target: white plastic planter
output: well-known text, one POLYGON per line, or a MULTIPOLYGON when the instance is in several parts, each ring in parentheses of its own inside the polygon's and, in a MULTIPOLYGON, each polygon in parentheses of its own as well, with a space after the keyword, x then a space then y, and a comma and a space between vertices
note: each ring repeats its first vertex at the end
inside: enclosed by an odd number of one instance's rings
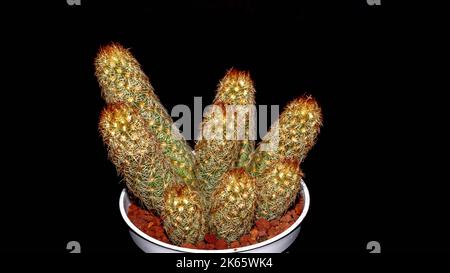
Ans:
POLYGON ((298 236, 300 231, 300 225, 307 213, 310 205, 310 196, 306 185, 303 180, 301 181, 302 187, 301 195, 304 199, 304 208, 300 216, 293 225, 283 232, 272 238, 262 242, 248 246, 233 249, 217 250, 205 250, 185 248, 165 243, 151 237, 140 230, 131 222, 127 215, 128 209, 131 203, 125 188, 122 192, 119 201, 121 215, 129 227, 130 234, 133 240, 140 249, 148 253, 233 253, 237 252, 246 253, 280 253, 287 249, 295 240, 298 236))

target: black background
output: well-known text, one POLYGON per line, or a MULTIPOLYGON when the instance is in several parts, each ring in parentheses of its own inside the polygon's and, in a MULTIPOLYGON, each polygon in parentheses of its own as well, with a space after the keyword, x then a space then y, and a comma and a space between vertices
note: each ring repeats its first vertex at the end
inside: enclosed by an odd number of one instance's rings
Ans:
POLYGON ((83 252, 140 252, 131 240, 118 210, 118 197, 123 186, 107 156, 97 130, 98 116, 104 105, 94 74, 93 60, 100 46, 115 41, 130 49, 149 76, 163 104, 169 109, 178 104, 193 105, 193 96, 202 96, 204 106, 212 101, 218 81, 230 67, 249 70, 256 86, 258 104, 283 106, 292 99, 306 92, 314 96, 323 107, 324 123, 318 142, 302 166, 311 195, 311 208, 302 226, 300 235, 288 252, 367 252, 366 243, 373 240, 380 241, 383 252, 445 250, 449 241, 445 221, 445 193, 438 188, 445 182, 436 173, 425 169, 430 163, 432 144, 430 134, 437 131, 434 116, 440 116, 438 107, 431 112, 424 107, 437 102, 422 86, 414 68, 421 60, 414 33, 422 29, 400 17, 408 12, 394 12, 388 0, 380 6, 368 6, 365 0, 345 1, 302 1, 262 3, 258 1, 185 1, 181 3, 148 3, 144 1, 82 1, 82 6, 69 6, 64 2, 24 4, 8 11, 18 14, 7 25, 13 51, 4 51, 4 57, 13 61, 7 80, 14 89, 14 98, 5 100, 3 110, 9 114, 4 124, 14 141, 5 145, 6 157, 3 198, 2 251, 66 251, 67 241, 80 241, 83 252))

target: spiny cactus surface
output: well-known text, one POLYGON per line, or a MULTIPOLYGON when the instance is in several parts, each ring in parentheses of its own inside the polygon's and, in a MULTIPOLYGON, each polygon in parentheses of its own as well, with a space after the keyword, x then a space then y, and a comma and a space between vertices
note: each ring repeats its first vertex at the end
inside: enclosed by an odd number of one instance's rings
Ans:
POLYGON ((202 187, 207 200, 213 192, 220 178, 224 173, 232 168, 246 165, 248 163, 250 154, 254 151, 255 142, 250 139, 250 125, 254 126, 256 124, 250 123, 250 114, 253 108, 255 101, 255 90, 251 79, 248 73, 234 69, 230 69, 219 83, 213 105, 221 109, 223 116, 214 112, 206 114, 202 124, 203 134, 206 125, 212 121, 222 125, 222 130, 221 139, 209 139, 205 137, 198 141, 195 148, 196 154, 196 168, 198 177, 203 183, 202 187), (245 121, 245 126, 241 123, 245 121))
POLYGON ((191 149, 177 128, 173 126, 172 120, 156 95, 152 86, 148 78, 142 70, 139 63, 128 50, 117 44, 112 44, 102 48, 98 54, 95 63, 96 71, 96 75, 102 91, 102 95, 107 103, 122 102, 126 103, 138 109, 145 120, 149 131, 154 135, 161 144, 163 154, 167 157, 178 175, 187 182, 191 182, 195 181, 195 177, 193 168, 194 160, 191 149))
POLYGON ((240 148, 240 144, 238 141, 227 139, 227 124, 226 109, 223 104, 216 104, 213 112, 212 110, 203 120, 202 132, 203 138, 197 142, 195 149, 196 165, 196 172, 201 183, 200 187, 208 205, 210 197, 215 188, 218 183, 221 176, 235 165, 239 155, 240 148))
POLYGON ((281 159, 281 160, 274 162, 270 167, 266 169, 262 176, 256 180, 257 190, 257 202, 256 217, 272 220, 282 216, 295 201, 301 188, 301 183, 300 181, 303 175, 300 169, 298 160, 292 159, 281 159))
POLYGON ((218 186, 211 197, 210 224, 211 231, 216 234, 220 238, 227 240, 229 242, 236 240, 251 229, 254 222, 255 209, 256 205, 256 185, 255 178, 251 177, 243 168, 236 168, 229 171, 223 175, 218 186))
POLYGON ((153 209, 160 214, 162 207, 164 189, 170 184, 178 180, 176 175, 160 150, 160 145, 155 138, 146 129, 145 122, 136 110, 128 105, 123 103, 115 103, 107 106, 102 112, 99 123, 99 129, 104 141, 107 145, 109 158, 115 165, 119 173, 123 176, 127 186, 135 196, 139 198, 148 209, 153 209))
POLYGON ((118 44, 112 44, 101 48, 95 61, 96 76, 102 91, 102 96, 108 104, 101 114, 99 128, 102 138, 108 149, 108 155, 125 182, 128 189, 149 209, 162 216, 164 230, 172 243, 177 245, 194 244, 204 239, 205 234, 209 232, 229 242, 237 240, 250 231, 257 218, 271 220, 281 217, 295 201, 301 189, 302 172, 299 166, 315 143, 322 124, 321 108, 311 96, 304 96, 291 101, 255 150, 253 114, 255 102, 255 88, 249 74, 235 69, 230 69, 218 84, 212 111, 208 112, 202 121, 202 136, 195 146, 195 156, 155 93, 153 88, 138 62, 129 51, 118 44))
POLYGON ((262 174, 267 167, 283 158, 292 158, 302 162, 311 148, 315 143, 322 124, 322 115, 320 107, 312 97, 308 96, 304 96, 294 100, 287 105, 280 117, 271 128, 269 132, 264 138, 252 155, 248 169, 251 175, 258 177, 262 174))
MULTIPOLYGON (((245 108, 237 109, 237 111, 248 111, 243 116, 245 117, 244 138, 239 140, 240 148, 238 159, 236 165, 237 167, 245 166, 248 162, 251 154, 255 148, 255 140, 250 138, 251 134, 250 132, 255 129, 256 124, 250 122, 251 117, 250 115, 251 107, 255 105, 255 90, 253 82, 248 72, 240 71, 236 69, 230 69, 226 74, 219 84, 215 98, 213 103, 221 102, 229 106, 249 106, 249 108, 245 108)), ((235 123, 235 126, 243 126, 239 123, 235 123)))
POLYGON ((203 239, 206 232, 207 232, 206 213, 204 202, 201 195, 188 184, 175 184, 167 188, 164 197, 163 222, 164 229, 172 242, 178 245, 189 243, 193 244, 203 239))

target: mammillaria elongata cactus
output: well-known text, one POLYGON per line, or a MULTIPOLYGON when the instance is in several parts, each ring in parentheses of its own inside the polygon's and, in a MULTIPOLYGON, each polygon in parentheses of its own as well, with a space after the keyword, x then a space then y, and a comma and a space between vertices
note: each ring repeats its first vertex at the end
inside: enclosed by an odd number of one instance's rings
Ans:
POLYGON ((250 164, 247 169, 253 176, 258 177, 262 174, 267 167, 283 158, 290 158, 298 160, 301 163, 315 143, 322 124, 322 115, 321 110, 317 102, 310 96, 304 96, 294 100, 289 103, 275 123, 251 156, 250 164))
POLYGON ((235 168, 225 173, 220 180, 219 184, 213 193, 211 199, 210 222, 210 228, 217 236, 230 242, 236 240, 241 236, 249 231, 254 223, 254 219, 256 203, 256 185, 255 178, 251 177, 243 168, 235 168))
POLYGON ((196 156, 196 165, 198 177, 203 183, 203 188, 208 199, 211 194, 214 190, 220 178, 224 173, 232 168, 242 166, 248 163, 250 153, 254 151, 254 141, 249 139, 250 133, 250 112, 255 102, 254 96, 255 92, 252 81, 248 73, 232 69, 230 69, 219 83, 216 95, 212 104, 222 110, 222 116, 215 111, 206 115, 203 121, 204 125, 213 119, 218 123, 223 123, 222 132, 219 139, 209 139, 205 137, 198 141, 195 148, 196 156), (245 128, 241 128, 244 133, 239 140, 239 126, 243 126, 237 122, 240 117, 239 111, 243 111, 242 116, 246 122, 245 128), (227 135, 227 129, 231 131, 232 135, 227 135))
POLYGON ((188 184, 175 184, 167 188, 164 197, 164 208, 162 213, 164 228, 168 236, 172 242, 178 245, 186 243, 195 243, 203 239, 207 230, 206 215, 207 211, 205 209, 204 201, 201 195, 188 184))
POLYGON ((163 197, 164 189, 170 184, 177 181, 178 178, 165 158, 160 149, 160 145, 155 138, 146 129, 145 122, 136 110, 127 104, 119 103, 115 103, 107 106, 103 111, 100 118, 99 127, 102 137, 108 148, 109 157, 116 167, 119 173, 123 176, 127 186, 132 192, 137 197, 141 200, 148 209, 153 209, 160 213, 163 205, 163 197))
POLYGON ((197 174, 201 185, 200 187, 208 205, 209 203, 209 197, 214 190, 221 176, 227 171, 233 167, 239 155, 240 147, 240 142, 233 140, 226 139, 227 126, 226 115, 226 107, 222 104, 217 104, 212 112, 204 118, 203 123, 208 125, 203 126, 203 138, 197 143, 195 148, 196 166, 197 174))
MULTIPOLYGON (((240 111, 244 111, 244 115, 245 127, 241 129, 245 130, 244 139, 238 139, 240 144, 239 158, 236 164, 239 167, 244 166, 248 163, 250 155, 255 150, 255 140, 250 139, 251 131, 255 129, 255 124, 251 123, 251 112, 255 103, 255 88, 248 72, 240 71, 236 69, 230 69, 226 74, 219 84, 218 90, 213 103, 221 102, 229 106, 236 106, 236 114, 240 111)), ((235 123, 235 126, 242 126, 240 124, 235 123)))
POLYGON ((232 242, 250 230, 256 218, 274 219, 280 217, 295 200, 300 190, 300 180, 303 175, 299 166, 315 142, 322 123, 321 109, 311 96, 299 97, 289 104, 255 151, 253 139, 249 139, 251 128, 248 123, 249 113, 246 113, 245 139, 236 139, 238 126, 235 109, 230 113, 229 106, 253 106, 255 90, 248 73, 230 69, 220 82, 213 104, 219 111, 213 111, 206 115, 202 123, 207 124, 218 130, 220 138, 204 138, 196 143, 195 165, 191 149, 178 131, 173 129, 172 120, 154 92, 149 80, 132 54, 117 43, 101 48, 95 62, 97 77, 102 90, 102 95, 108 104, 101 115, 99 125, 101 135, 108 148, 109 157, 124 178, 127 188, 149 208, 162 215, 164 228, 171 241, 178 245, 201 241, 208 229, 220 238, 232 242), (233 134, 231 140, 227 134, 230 127, 233 134), (193 186, 201 181, 199 188, 193 186))
POLYGON ((303 174, 302 173, 299 166, 298 160, 292 159, 282 159, 273 163, 267 168, 260 178, 256 180, 257 190, 257 204, 256 217, 271 220, 282 216, 294 202, 300 190, 300 180, 303 174))
POLYGON ((122 102, 129 104, 139 110, 146 122, 149 131, 154 135, 161 144, 162 151, 169 160, 177 174, 187 182, 191 182, 195 181, 195 177, 193 169, 194 160, 191 149, 177 129, 173 125, 173 121, 154 92, 154 90, 148 78, 142 70, 139 63, 128 50, 117 44, 112 44, 101 48, 95 61, 96 75, 102 91, 102 95, 107 103, 122 102))

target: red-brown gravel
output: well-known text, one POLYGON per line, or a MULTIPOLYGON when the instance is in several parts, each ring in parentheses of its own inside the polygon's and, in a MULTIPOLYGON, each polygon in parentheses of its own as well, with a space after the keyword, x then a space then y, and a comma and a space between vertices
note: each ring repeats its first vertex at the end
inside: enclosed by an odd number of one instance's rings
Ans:
MULTIPOLYGON (((216 237, 216 235, 210 233, 206 234, 204 240, 193 244, 186 243, 181 245, 181 247, 212 250, 232 248, 233 249, 257 243, 271 238, 281 233, 291 226, 298 218, 302 212, 304 207, 304 202, 303 198, 300 198, 293 208, 280 218, 270 221, 270 222, 263 218, 257 219, 254 226, 248 234, 243 235, 240 239, 229 244, 224 240, 216 237)), ((132 223, 142 231, 148 235, 158 240, 168 243, 170 242, 163 228, 163 224, 161 218, 150 212, 132 203, 129 208, 128 212, 128 216, 132 223)))

